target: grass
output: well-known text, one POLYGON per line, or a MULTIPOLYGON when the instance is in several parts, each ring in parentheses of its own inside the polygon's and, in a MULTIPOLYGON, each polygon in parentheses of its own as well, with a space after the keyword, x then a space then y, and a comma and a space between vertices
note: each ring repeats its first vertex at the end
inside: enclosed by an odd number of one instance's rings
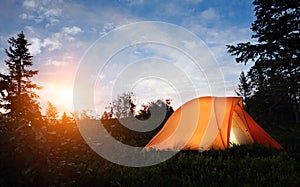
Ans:
MULTIPOLYGON (((7 119, 1 119, 1 149, 0 158, 1 162, 0 169, 0 186, 159 186, 273 186, 300 186, 300 146, 299 142, 300 132, 299 126, 286 127, 274 126, 265 129, 283 146, 285 150, 279 150, 255 144, 236 146, 226 150, 212 150, 200 153, 196 151, 181 151, 168 160, 157 165, 147 167, 137 168, 122 166, 112 163, 102 158, 93 151, 89 147, 83 140, 75 123, 59 124, 54 126, 42 125, 34 127, 20 126, 19 122, 7 119)), ((125 142, 130 140, 131 144, 145 144, 147 139, 151 138, 151 134, 138 135, 123 131, 119 129, 111 133, 115 136, 123 135, 121 139, 125 142)))

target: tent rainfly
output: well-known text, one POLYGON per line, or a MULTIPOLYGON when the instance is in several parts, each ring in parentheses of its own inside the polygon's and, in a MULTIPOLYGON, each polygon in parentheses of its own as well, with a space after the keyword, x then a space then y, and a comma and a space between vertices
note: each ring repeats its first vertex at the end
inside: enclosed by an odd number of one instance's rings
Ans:
POLYGON ((282 146, 278 143, 254 121, 254 120, 244 109, 242 97, 200 97, 187 102, 174 112, 167 121, 162 129, 152 139, 145 147, 146 150, 150 148, 160 150, 198 150, 221 149, 229 148, 232 144, 243 144, 256 143, 277 148, 282 150, 282 146))

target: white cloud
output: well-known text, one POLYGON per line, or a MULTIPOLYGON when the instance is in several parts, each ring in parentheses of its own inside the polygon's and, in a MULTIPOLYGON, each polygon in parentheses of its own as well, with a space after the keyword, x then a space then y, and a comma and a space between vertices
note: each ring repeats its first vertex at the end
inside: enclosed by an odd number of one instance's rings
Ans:
POLYGON ((63 27, 62 29, 62 33, 66 35, 75 35, 80 33, 83 32, 82 29, 76 26, 72 26, 74 27, 63 27))
POLYGON ((26 11, 22 13, 18 16, 22 19, 27 20, 32 20, 36 22, 37 23, 41 23, 45 22, 45 26, 46 28, 57 24, 62 16, 62 12, 65 6, 65 2, 61 0, 54 0, 50 1, 46 0, 47 1, 41 1, 25 0, 23 3, 24 11, 26 11))
POLYGON ((51 18, 53 19, 49 19, 49 23, 47 25, 46 23, 46 28, 50 28, 48 27, 53 26, 57 24, 60 20, 55 18, 51 18))
POLYGON ((54 9, 49 9, 44 12, 44 14, 47 18, 56 17, 60 16, 62 12, 62 9, 56 8, 52 8, 54 9))
POLYGON ((31 8, 35 8, 36 6, 36 4, 34 0, 27 0, 23 1, 23 5, 22 3, 23 7, 30 9, 31 8))
POLYGON ((204 1, 202 0, 184 0, 188 3, 198 4, 202 2, 204 1))
POLYGON ((50 51, 57 50, 55 49, 60 49, 62 45, 61 41, 60 43, 58 36, 57 38, 56 35, 53 36, 45 39, 42 46, 46 48, 50 51))
MULTIPOLYGON (((105 50, 104 55, 114 55, 102 70, 100 75, 104 77, 98 85, 100 86, 99 90, 103 90, 102 86, 109 86, 113 91, 106 88, 106 93, 102 92, 103 98, 110 98, 112 94, 119 94, 132 89, 141 97, 150 99, 154 99, 160 97, 169 97, 174 98, 173 106, 179 106, 183 103, 197 96, 219 94, 224 96, 225 92, 224 87, 222 93, 222 87, 218 85, 214 84, 209 87, 207 77, 211 83, 219 82, 223 82, 222 75, 217 74, 220 72, 214 70, 219 69, 213 58, 209 54, 206 47, 189 35, 185 35, 177 29, 169 29, 166 27, 149 23, 142 26, 137 27, 132 30, 124 28, 119 28, 119 30, 125 29, 123 33, 102 42, 109 42, 104 48, 100 44, 101 51, 105 50), (117 50, 123 47, 117 47, 118 43, 125 47, 128 43, 141 42, 158 41, 162 43, 153 43, 137 45, 128 47, 121 51, 117 50), (193 61, 185 55, 190 55, 197 59, 193 61)), ((87 54, 89 60, 94 62, 108 59, 104 56, 99 57, 87 54)))
POLYGON ((219 15, 217 11, 213 8, 209 8, 207 9, 202 12, 201 12, 200 16, 202 19, 209 20, 214 20, 219 18, 219 15))
POLYGON ((25 13, 23 13, 19 15, 20 18, 24 20, 28 19, 30 17, 25 13))
POLYGON ((144 3, 144 0, 127 0, 129 4, 129 6, 139 5, 144 3))
MULTIPOLYGON (((149 18, 144 18, 135 11, 130 12, 133 8, 126 10, 121 7, 112 7, 105 5, 94 3, 95 7, 89 7, 88 3, 77 3, 73 1, 65 2, 61 0, 45 0, 41 1, 25 0, 23 3, 24 11, 18 16, 24 20, 35 20, 40 30, 40 35, 35 33, 30 41, 32 43, 31 50, 33 55, 41 53, 44 50, 50 52, 43 55, 48 57, 54 54, 59 54, 74 50, 78 46, 77 44, 80 40, 74 40, 83 32, 87 33, 83 40, 87 39, 86 43, 96 40, 100 34, 107 33, 118 26, 125 24, 134 22, 149 18), (83 20, 86 27, 91 30, 84 30, 77 26, 73 26, 75 21, 81 24, 83 20), (50 29, 45 32, 41 32, 46 28, 50 29), (64 27, 57 27, 64 24, 64 27)), ((226 86, 229 90, 234 83, 233 76, 237 79, 240 69, 238 66, 231 68, 231 64, 235 64, 234 58, 227 54, 225 45, 240 39, 247 35, 238 26, 235 28, 218 28, 218 22, 221 17, 215 8, 208 8, 202 12, 199 12, 197 6, 192 6, 203 2, 203 0, 185 0, 177 4, 178 1, 164 2, 155 1, 155 10, 148 9, 154 13, 149 12, 150 17, 156 20, 169 21, 182 25, 189 29, 203 39, 213 52, 220 63, 220 68, 223 70, 226 86), (210 29, 204 24, 207 22, 212 23, 210 29), (230 64, 226 67, 226 63, 230 64), (192 24, 185 24, 190 22, 192 24)), ((193 66, 186 62, 187 59, 181 56, 178 53, 174 53, 159 47, 156 50, 151 47, 150 53, 152 49, 155 55, 161 55, 166 54, 173 63, 178 65, 185 72, 190 73, 190 77, 195 81, 203 81, 203 77, 199 77, 193 66)), ((125 55, 130 55, 133 60, 144 57, 147 51, 133 50, 132 54, 128 53, 119 58, 122 60, 130 57, 125 55)), ((62 59, 57 58, 55 59, 45 60, 48 69, 52 66, 61 68, 64 63, 62 59)), ((108 79, 110 75, 114 75, 120 67, 116 67, 121 64, 117 63, 109 67, 108 75, 102 75, 104 80, 108 79)), ((142 0, 127 0, 128 6, 138 5, 142 5, 149 2, 142 0)), ((182 45, 187 48, 192 48, 195 44, 187 40, 182 42, 182 45)), ((107 48, 103 49, 108 53, 115 48, 113 41, 107 48)), ((150 88, 155 87, 156 81, 144 81, 150 88)), ((152 30, 143 30, 147 33, 159 33, 159 31, 152 28, 152 30)), ((199 92, 203 91, 205 86, 199 83, 197 86, 202 86, 199 92)), ((174 74, 174 81, 180 82, 179 78, 174 74)), ((159 95, 162 89, 156 89, 155 94, 159 95)), ((107 81, 114 84, 115 79, 111 79, 107 81)), ((177 36, 170 37, 170 40, 174 40, 177 36)), ((148 71, 157 70, 156 66, 148 71)), ((130 39, 131 35, 126 36, 121 36, 130 39)), ((168 89, 162 92, 167 93, 168 89)), ((120 39, 116 36, 115 40, 120 39)))
POLYGON ((30 44, 29 48, 31 55, 35 56, 36 55, 41 53, 42 51, 41 49, 43 44, 42 43, 40 39, 38 38, 33 38, 29 39, 31 43, 31 46, 30 44))
POLYGON ((165 3, 163 8, 163 12, 158 12, 158 14, 170 16, 179 16, 179 15, 181 16, 186 15, 187 12, 183 10, 181 6, 178 6, 178 4, 173 2, 168 2, 170 3, 165 3))
POLYGON ((100 35, 101 36, 107 33, 112 30, 117 26, 113 25, 115 24, 111 22, 107 23, 106 22, 101 32, 99 33, 100 35))
MULTIPOLYGON (((34 55, 39 54, 42 52, 42 48, 44 48, 48 50, 49 51, 53 51, 59 49, 61 49, 64 44, 66 44, 66 41, 74 41, 75 39, 75 37, 73 37, 79 33, 83 32, 82 29, 76 26, 72 26, 74 27, 63 27, 60 32, 53 33, 52 35, 42 40, 36 37, 31 38, 30 41, 32 44, 30 47, 31 53, 34 55)), ((32 28, 33 27, 26 27, 33 36, 35 34, 32 28)), ((78 46, 78 42, 77 41, 76 46, 78 46)), ((74 42, 73 45, 74 47, 74 42)))
POLYGON ((65 62, 63 61, 59 61, 51 59, 48 59, 46 63, 44 64, 47 66, 64 66, 65 64, 65 62))

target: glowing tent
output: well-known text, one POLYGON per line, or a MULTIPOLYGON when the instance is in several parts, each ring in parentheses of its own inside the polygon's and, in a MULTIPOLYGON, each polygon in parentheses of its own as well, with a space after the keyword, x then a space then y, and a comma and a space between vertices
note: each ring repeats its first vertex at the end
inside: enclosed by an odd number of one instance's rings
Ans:
POLYGON ((167 121, 164 126, 150 142, 146 145, 145 149, 151 148, 161 150, 177 150, 186 149, 195 150, 222 149, 228 148, 233 144, 241 144, 256 143, 274 147, 278 149, 282 149, 282 146, 278 143, 254 121, 250 115, 244 110, 242 98, 236 97, 201 97, 192 100, 186 103, 174 112, 167 121))

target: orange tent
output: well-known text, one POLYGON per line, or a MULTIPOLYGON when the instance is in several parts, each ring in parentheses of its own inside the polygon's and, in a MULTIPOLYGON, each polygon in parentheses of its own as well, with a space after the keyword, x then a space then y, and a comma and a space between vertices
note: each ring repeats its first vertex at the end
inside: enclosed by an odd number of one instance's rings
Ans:
POLYGON ((227 148, 234 144, 241 144, 256 143, 274 147, 278 149, 282 149, 282 146, 278 143, 254 121, 248 113, 244 110, 242 98, 238 97, 201 97, 192 100, 186 103, 174 112, 167 121, 164 126, 152 140, 146 145, 145 149, 154 148, 152 149, 167 150, 179 150, 186 149, 195 150, 222 149, 227 148))

